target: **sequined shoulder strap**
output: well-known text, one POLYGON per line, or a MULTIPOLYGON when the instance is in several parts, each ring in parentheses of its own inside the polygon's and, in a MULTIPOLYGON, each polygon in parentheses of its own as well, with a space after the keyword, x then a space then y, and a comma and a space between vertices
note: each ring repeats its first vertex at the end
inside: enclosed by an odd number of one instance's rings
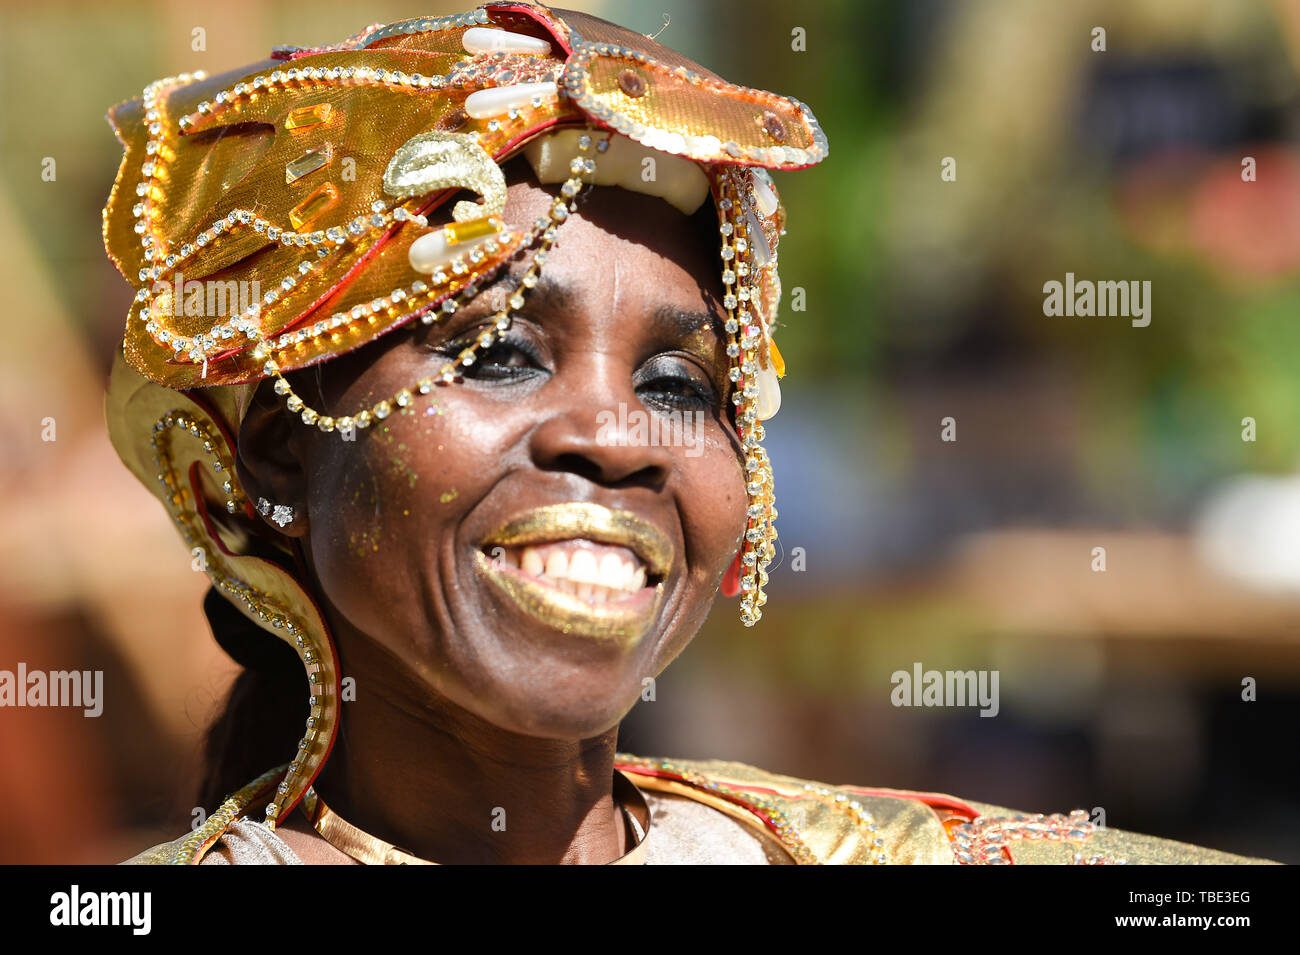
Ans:
POLYGON ((779 844, 797 864, 950 864, 954 861, 948 835, 938 815, 922 801, 899 796, 849 793, 845 788, 768 772, 746 764, 716 760, 674 760, 617 754, 615 767, 632 777, 639 787, 689 798, 728 814, 779 844))
POLYGON ((152 864, 197 865, 234 822, 250 808, 270 797, 288 766, 280 766, 261 775, 225 799, 217 810, 208 817, 204 823, 187 835, 147 850, 128 860, 124 864, 148 865, 152 864))

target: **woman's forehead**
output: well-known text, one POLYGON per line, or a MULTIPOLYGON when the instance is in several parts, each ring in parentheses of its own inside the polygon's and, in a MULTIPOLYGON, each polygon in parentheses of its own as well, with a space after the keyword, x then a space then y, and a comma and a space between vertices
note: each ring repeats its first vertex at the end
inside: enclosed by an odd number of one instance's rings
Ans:
MULTIPOLYGON (((669 259, 648 251, 628 251, 642 248, 628 242, 621 258, 618 250, 601 260, 595 260, 582 249, 546 272, 531 291, 527 317, 550 327, 615 323, 625 328, 640 327, 649 337, 664 341, 691 339, 701 344, 720 345, 725 339, 723 316, 718 297, 669 259)), ((518 283, 519 270, 504 270, 494 279, 481 286, 476 307, 469 310, 470 315, 497 311, 518 283)))
MULTIPOLYGON (((712 297, 721 297, 721 283, 717 266, 719 247, 716 214, 712 204, 706 204, 693 215, 686 215, 665 200, 611 185, 594 186, 586 193, 560 235, 547 269, 588 273, 609 280, 611 263, 617 259, 636 261, 643 268, 652 268, 659 273, 684 272, 694 286, 702 286, 712 297), (581 246, 584 256, 576 260, 565 254, 565 247, 581 246)), ((554 188, 538 184, 526 165, 509 173, 506 205, 503 216, 508 226, 518 229, 528 228, 554 204, 554 188)))

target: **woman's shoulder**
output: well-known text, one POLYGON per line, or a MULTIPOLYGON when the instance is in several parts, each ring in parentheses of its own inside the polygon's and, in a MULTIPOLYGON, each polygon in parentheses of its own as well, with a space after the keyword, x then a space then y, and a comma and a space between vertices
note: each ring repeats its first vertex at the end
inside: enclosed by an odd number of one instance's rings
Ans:
POLYGON ((736 761, 649 758, 618 753, 615 765, 644 790, 700 801, 779 842, 795 863, 825 864, 1268 864, 1270 860, 1247 857, 1098 825, 1082 810, 1052 814, 1028 813, 939 793, 827 783, 776 773, 736 761))

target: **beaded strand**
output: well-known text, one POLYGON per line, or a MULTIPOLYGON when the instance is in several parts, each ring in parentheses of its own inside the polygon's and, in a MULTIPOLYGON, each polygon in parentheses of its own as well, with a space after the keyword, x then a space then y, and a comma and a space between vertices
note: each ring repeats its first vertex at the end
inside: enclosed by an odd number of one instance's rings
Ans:
MULTIPOLYGON (((275 378, 274 391, 284 398, 290 411, 299 414, 303 423, 325 432, 339 431, 346 440, 350 440, 356 428, 366 429, 373 421, 387 418, 395 408, 408 408, 414 401, 415 393, 428 394, 437 382, 449 384, 457 378, 457 374, 476 362, 480 349, 489 347, 510 328, 513 314, 524 307, 526 292, 534 287, 556 237, 556 229, 576 208, 576 196, 596 172, 595 160, 586 155, 594 147, 590 135, 582 135, 577 142, 581 156, 574 159, 570 167, 571 177, 564 182, 560 190, 561 196, 554 201, 546 215, 539 218, 530 236, 529 245, 540 243, 529 266, 507 300, 506 307, 495 314, 493 328, 482 331, 473 344, 459 352, 455 359, 443 365, 435 375, 422 378, 388 398, 350 415, 335 417, 323 414, 307 405, 283 375, 275 359, 267 356, 263 369, 266 374, 275 378)), ((438 311, 427 311, 419 317, 425 325, 449 317, 474 298, 478 286, 470 284, 459 295, 445 300, 438 311)), ((255 358, 266 357, 265 346, 260 344, 253 352, 255 358)), ((598 152, 603 152, 609 147, 607 137, 594 146, 598 152)))
POLYGON ((758 384, 754 377, 764 336, 758 317, 751 315, 753 272, 751 240, 766 242, 765 236, 746 237, 748 228, 735 181, 736 173, 730 171, 721 178, 720 200, 723 273, 725 293, 723 303, 728 313, 725 328, 730 337, 726 353, 731 357, 730 380, 737 386, 731 398, 737 409, 737 428, 745 455, 747 518, 741 552, 741 620, 747 628, 758 623, 767 598, 763 589, 769 580, 766 568, 776 552, 772 542, 776 539, 773 475, 767 454, 761 443, 766 434, 757 414, 758 384))

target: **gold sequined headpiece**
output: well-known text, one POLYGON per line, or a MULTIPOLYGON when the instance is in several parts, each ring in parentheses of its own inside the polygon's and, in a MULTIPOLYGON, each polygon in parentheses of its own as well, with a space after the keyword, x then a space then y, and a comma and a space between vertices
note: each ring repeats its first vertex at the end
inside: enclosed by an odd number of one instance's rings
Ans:
POLYGON ((716 204, 735 418, 746 460, 747 525, 736 568, 744 623, 759 620, 775 535, 772 474, 760 422, 776 413, 783 365, 772 336, 780 294, 775 254, 785 215, 767 171, 803 168, 825 159, 828 144, 811 112, 797 100, 731 84, 653 40, 591 16, 522 2, 500 2, 457 16, 376 25, 333 47, 276 49, 270 62, 219 77, 190 74, 159 80, 108 115, 126 152, 103 217, 107 254, 137 289, 109 390, 107 414, 112 440, 123 460, 165 503, 190 547, 202 550, 213 584, 251 619, 296 646, 313 682, 312 723, 267 815, 272 823, 297 802, 329 752, 336 728, 337 667, 325 620, 287 566, 244 552, 258 522, 234 472, 235 436, 257 384, 267 378, 305 425, 348 438, 447 385, 509 326, 545 262, 547 250, 585 185, 616 184, 661 196, 687 213, 711 196, 716 204), (472 299, 483 279, 529 248, 533 262, 491 329, 434 374, 371 406, 334 418, 306 406, 283 375, 350 351, 412 321, 433 322, 472 299), (505 183, 500 164, 523 153, 542 182, 563 183, 549 213, 520 233, 504 227, 505 183), (630 174, 648 154, 661 164, 655 183, 630 174), (468 188, 481 198, 444 208, 450 196, 468 188))

